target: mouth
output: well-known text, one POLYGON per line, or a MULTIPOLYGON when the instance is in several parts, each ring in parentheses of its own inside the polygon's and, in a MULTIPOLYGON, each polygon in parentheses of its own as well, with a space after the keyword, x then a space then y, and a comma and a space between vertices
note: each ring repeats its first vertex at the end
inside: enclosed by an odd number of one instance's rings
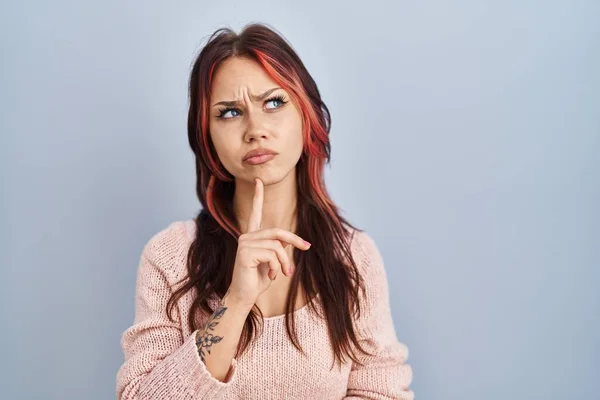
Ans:
POLYGON ((263 147, 259 147, 254 149, 250 151, 243 157, 242 161, 249 164, 254 165, 261 164, 266 162, 272 159, 277 153, 277 152, 268 148, 263 147))
POLYGON ((265 154, 261 155, 255 156, 245 159, 244 162, 249 164, 252 165, 257 165, 265 163, 269 161, 275 157, 277 155, 273 154, 265 154))

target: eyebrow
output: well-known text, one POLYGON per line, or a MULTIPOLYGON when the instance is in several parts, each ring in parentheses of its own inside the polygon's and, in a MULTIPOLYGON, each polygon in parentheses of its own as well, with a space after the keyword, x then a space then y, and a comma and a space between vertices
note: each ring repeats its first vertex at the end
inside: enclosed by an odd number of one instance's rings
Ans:
MULTIPOLYGON (((275 87, 268 90, 259 95, 250 95, 251 99, 254 101, 259 101, 263 100, 267 97, 274 91, 282 88, 278 87, 275 87)), ((232 107, 240 103, 238 102, 240 101, 221 101, 217 103, 216 103, 211 107, 214 107, 220 105, 224 105, 228 107, 232 107)))

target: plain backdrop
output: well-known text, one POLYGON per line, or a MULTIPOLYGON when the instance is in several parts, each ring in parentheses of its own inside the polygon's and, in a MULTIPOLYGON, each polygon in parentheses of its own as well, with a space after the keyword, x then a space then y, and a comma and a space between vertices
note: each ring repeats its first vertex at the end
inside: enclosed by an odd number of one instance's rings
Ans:
POLYGON ((191 63, 210 33, 224 25, 239 31, 248 22, 264 22, 276 28, 291 42, 317 83, 332 116, 332 162, 325 172, 329 191, 348 219, 373 236, 383 256, 389 279, 391 306, 399 340, 408 345, 416 399, 598 399, 600 368, 600 4, 596 1, 370 1, 366 2, 286 1, 2 1, 0 8, 1 51, 0 80, 1 264, 0 397, 7 399, 114 399, 115 378, 122 361, 121 334, 133 321, 136 266, 145 242, 172 222, 194 217, 201 208, 196 198, 193 155, 187 144, 187 87, 191 63))

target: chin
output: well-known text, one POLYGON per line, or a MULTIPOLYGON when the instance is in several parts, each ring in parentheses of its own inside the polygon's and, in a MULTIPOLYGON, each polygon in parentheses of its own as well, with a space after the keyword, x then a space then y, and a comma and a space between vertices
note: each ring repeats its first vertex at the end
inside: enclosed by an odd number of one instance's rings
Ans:
POLYGON ((291 173, 295 172, 295 167, 290 170, 278 168, 270 168, 259 171, 254 171, 250 174, 246 174, 242 177, 243 176, 236 177, 236 180, 240 180, 245 181, 253 185, 254 183, 254 179, 258 177, 262 181, 264 186, 276 184, 284 180, 289 177, 291 173))

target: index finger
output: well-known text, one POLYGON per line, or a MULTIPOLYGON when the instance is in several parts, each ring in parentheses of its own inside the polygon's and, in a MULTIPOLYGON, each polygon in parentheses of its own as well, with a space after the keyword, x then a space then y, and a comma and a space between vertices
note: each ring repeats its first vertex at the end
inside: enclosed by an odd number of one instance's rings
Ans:
POLYGON ((252 232, 260 230, 262 218, 263 200, 264 190, 262 181, 258 178, 255 178, 255 188, 252 207, 251 213, 249 218, 248 227, 248 232, 252 232))

